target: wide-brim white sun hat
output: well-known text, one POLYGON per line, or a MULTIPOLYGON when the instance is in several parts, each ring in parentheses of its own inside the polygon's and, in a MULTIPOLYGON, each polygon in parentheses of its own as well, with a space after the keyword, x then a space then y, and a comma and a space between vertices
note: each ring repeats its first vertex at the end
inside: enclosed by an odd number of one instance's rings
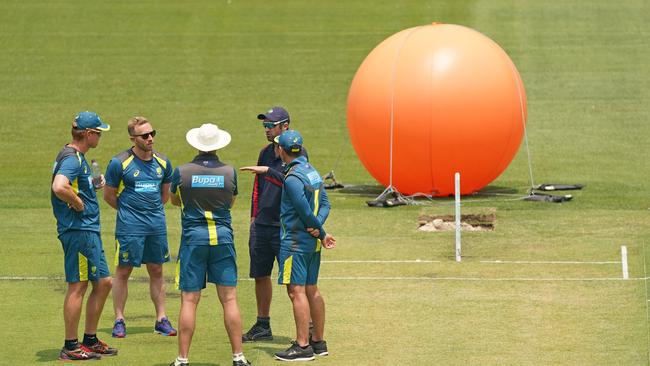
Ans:
POLYGON ((189 144, 200 151, 212 151, 220 149, 228 145, 231 140, 231 135, 226 131, 220 129, 215 125, 207 122, 200 127, 189 130, 186 135, 186 139, 189 144))

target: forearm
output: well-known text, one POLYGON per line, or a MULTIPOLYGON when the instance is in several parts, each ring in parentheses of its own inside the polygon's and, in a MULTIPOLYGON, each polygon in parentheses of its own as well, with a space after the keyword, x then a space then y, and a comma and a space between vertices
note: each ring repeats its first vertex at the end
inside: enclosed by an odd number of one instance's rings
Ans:
POLYGON ((73 207, 80 207, 83 203, 82 199, 76 194, 70 186, 64 186, 57 189, 53 189, 55 195, 61 200, 65 202, 69 205, 73 207))
POLYGON ((175 206, 181 206, 181 199, 179 195, 174 193, 171 193, 170 196, 170 202, 175 206))
POLYGON ((117 189, 113 187, 107 186, 105 186, 104 193, 104 201, 109 204, 112 208, 117 209, 118 209, 118 204, 117 189))

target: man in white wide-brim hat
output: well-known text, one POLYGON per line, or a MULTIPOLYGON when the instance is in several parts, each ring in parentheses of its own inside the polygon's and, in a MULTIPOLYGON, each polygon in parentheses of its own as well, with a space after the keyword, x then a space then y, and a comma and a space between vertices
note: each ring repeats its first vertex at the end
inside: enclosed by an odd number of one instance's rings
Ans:
POLYGON ((188 354, 195 326, 196 310, 202 291, 206 286, 206 282, 215 283, 219 299, 224 309, 224 321, 233 352, 233 366, 251 365, 243 355, 242 348, 241 318, 236 296, 237 273, 236 257, 230 211, 238 194, 236 170, 232 167, 220 161, 215 151, 228 145, 231 140, 230 134, 213 124, 207 123, 198 128, 191 129, 186 135, 186 141, 200 152, 191 162, 175 168, 170 188, 172 203, 182 209, 182 228, 181 243, 178 255, 176 285, 182 291, 178 338, 179 344, 179 355, 170 366, 189 365, 188 354))

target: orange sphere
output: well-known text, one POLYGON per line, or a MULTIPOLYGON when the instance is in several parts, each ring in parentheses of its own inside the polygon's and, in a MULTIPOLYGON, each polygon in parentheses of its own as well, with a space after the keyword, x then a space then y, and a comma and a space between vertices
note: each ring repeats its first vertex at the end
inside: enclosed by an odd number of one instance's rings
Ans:
POLYGON ((499 176, 513 159, 521 142, 526 116, 526 98, 523 83, 515 66, 503 49, 485 35, 463 26, 435 23, 402 30, 382 42, 368 55, 359 68, 351 84, 348 99, 347 121, 352 143, 361 161, 373 177, 386 186, 391 185, 404 194, 422 193, 443 196, 454 194, 454 172, 461 172, 461 194, 468 194, 478 191, 499 176))

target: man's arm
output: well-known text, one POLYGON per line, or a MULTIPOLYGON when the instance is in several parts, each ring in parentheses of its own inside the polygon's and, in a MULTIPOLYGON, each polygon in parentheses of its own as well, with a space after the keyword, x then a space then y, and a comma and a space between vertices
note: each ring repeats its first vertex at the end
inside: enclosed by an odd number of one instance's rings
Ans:
POLYGON ((61 174, 57 174, 54 179, 52 185, 52 190, 57 197, 68 204, 73 210, 80 212, 84 211, 84 204, 82 200, 73 190, 67 177, 61 174))
POLYGON ((316 217, 323 226, 326 221, 330 211, 330 204, 325 188, 321 183, 319 190, 319 205, 316 217))
POLYGON ((161 196, 162 204, 165 205, 169 199, 170 197, 170 183, 163 183, 161 187, 161 196))
POLYGON ((179 195, 174 193, 170 193, 172 194, 169 194, 170 202, 171 200, 172 205, 179 206, 180 208, 181 204, 181 199, 179 195))
POLYGON ((181 182, 180 171, 179 166, 173 170, 171 179, 171 183, 167 184, 168 188, 167 193, 170 198, 172 205, 178 206, 180 207, 182 203, 181 201, 180 192, 181 187, 180 186, 181 182))
POLYGON ((299 178, 290 175, 285 179, 284 188, 295 210, 298 214, 303 224, 306 228, 318 229, 321 239, 325 237, 326 233, 320 222, 313 213, 308 201, 304 194, 303 185, 299 178))
POLYGON ((107 185, 104 188, 104 192, 103 197, 106 203, 107 202, 113 209, 118 209, 118 204, 117 189, 118 188, 107 185))

